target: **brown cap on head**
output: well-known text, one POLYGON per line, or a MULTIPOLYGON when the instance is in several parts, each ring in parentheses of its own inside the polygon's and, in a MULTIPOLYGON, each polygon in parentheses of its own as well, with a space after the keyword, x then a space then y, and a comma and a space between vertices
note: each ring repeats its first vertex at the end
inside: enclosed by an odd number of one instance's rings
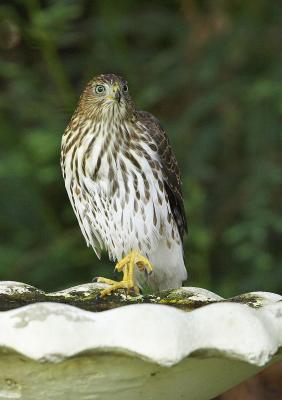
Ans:
POLYGON ((122 77, 118 75, 114 74, 102 74, 92 78, 90 82, 95 83, 104 83, 111 84, 111 85, 117 82, 121 84, 125 84, 127 83, 125 79, 122 77))

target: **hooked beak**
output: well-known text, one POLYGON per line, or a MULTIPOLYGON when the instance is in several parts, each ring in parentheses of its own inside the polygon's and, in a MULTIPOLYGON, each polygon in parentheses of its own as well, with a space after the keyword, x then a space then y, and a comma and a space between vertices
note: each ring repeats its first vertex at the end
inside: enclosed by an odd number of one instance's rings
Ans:
POLYGON ((114 95, 115 100, 119 101, 117 102, 120 103, 121 98, 121 94, 119 88, 115 93, 115 97, 114 95))

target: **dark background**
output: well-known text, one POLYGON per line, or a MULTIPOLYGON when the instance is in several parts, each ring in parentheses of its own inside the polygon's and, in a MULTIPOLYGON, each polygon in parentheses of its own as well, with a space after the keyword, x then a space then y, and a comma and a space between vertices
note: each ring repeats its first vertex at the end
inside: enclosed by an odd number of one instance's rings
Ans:
POLYGON ((131 94, 140 108, 152 112, 161 120, 169 135, 182 171, 185 202, 190 232, 184 244, 189 276, 188 285, 205 287, 223 296, 231 296, 247 291, 258 290, 282 292, 281 245, 281 148, 282 86, 282 3, 267 0, 155 1, 121 0, 117 1, 63 0, 50 1, 30 0, 0 2, 0 191, 0 279, 22 281, 46 290, 52 290, 89 281, 96 275, 111 275, 113 267, 107 260, 106 254, 100 262, 92 250, 87 248, 65 192, 59 162, 61 136, 73 111, 83 86, 96 74, 114 72, 122 74, 128 81, 131 94))

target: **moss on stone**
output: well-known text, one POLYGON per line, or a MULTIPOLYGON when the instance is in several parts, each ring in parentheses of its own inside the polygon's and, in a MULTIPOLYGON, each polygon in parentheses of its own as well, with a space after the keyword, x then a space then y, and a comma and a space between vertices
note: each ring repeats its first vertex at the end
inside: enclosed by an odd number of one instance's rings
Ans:
POLYGON ((150 304, 161 304, 170 306, 187 311, 190 311, 203 306, 217 302, 224 302, 228 301, 241 303, 257 309, 263 305, 263 298, 257 294, 251 293, 242 295, 226 300, 204 289, 196 288, 182 288, 174 290, 168 290, 152 294, 138 295, 127 293, 122 289, 106 297, 101 297, 100 293, 106 286, 96 283, 91 283, 74 287, 54 293, 46 293, 34 287, 16 282, 0 282, 0 311, 4 311, 39 302, 51 302, 68 304, 85 310, 98 312, 132 304, 139 304, 143 303, 150 304))

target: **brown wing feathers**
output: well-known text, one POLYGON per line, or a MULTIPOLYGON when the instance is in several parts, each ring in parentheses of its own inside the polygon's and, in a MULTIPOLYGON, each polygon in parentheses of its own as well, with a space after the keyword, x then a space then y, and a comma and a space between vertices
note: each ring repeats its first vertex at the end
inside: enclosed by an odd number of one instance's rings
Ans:
POLYGON ((167 136, 157 119, 150 113, 142 111, 138 111, 138 118, 147 128, 158 147, 158 151, 163 169, 165 188, 168 196, 171 209, 178 228, 182 242, 184 235, 187 231, 187 222, 184 207, 182 194, 180 173, 176 159, 174 155, 167 136))

